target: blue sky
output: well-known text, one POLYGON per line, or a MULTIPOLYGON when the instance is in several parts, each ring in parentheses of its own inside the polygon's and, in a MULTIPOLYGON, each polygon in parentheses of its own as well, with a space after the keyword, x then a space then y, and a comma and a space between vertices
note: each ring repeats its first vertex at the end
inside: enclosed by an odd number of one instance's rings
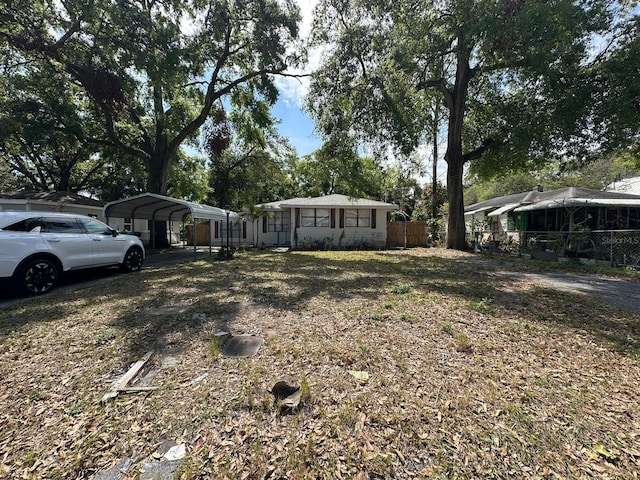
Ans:
MULTIPOLYGON (((315 124, 303 110, 304 96, 308 92, 309 78, 277 77, 275 81, 280 93, 280 98, 272 110, 273 115, 281 121, 277 128, 281 135, 288 138, 301 157, 310 154, 321 146, 321 139, 314 134, 315 124)), ((307 38, 310 33, 313 13, 317 0, 295 0, 301 10, 302 22, 300 26, 300 33, 302 38, 307 38)), ((309 63, 305 68, 287 72, 293 74, 311 73, 319 64, 319 52, 311 52, 309 56, 309 63)))
MULTIPOLYGON (((321 139, 314 132, 315 124, 303 110, 304 97, 308 91, 309 80, 306 78, 276 77, 275 82, 280 92, 280 98, 272 110, 273 115, 282 122, 277 126, 281 135, 288 138, 300 157, 310 154, 321 146, 321 139)), ((313 12, 318 0, 295 0, 300 8, 302 16, 301 31, 302 38, 306 38, 310 34, 313 12)), ((314 71, 319 66, 321 58, 321 52, 313 49, 309 54, 309 62, 305 69, 287 72, 294 74, 309 73, 314 71)), ((431 147, 426 147, 417 153, 422 159, 428 173, 426 177, 418 179, 421 183, 430 182, 431 162, 431 147)), ((438 178, 441 183, 446 183, 446 164, 442 159, 445 149, 443 144, 440 148, 438 167, 438 178)))
POLYGON ((320 138, 314 134, 315 125, 301 107, 282 98, 281 98, 273 108, 272 113, 280 122, 277 127, 280 134, 284 137, 288 138, 300 157, 307 155, 319 148, 321 144, 320 138))

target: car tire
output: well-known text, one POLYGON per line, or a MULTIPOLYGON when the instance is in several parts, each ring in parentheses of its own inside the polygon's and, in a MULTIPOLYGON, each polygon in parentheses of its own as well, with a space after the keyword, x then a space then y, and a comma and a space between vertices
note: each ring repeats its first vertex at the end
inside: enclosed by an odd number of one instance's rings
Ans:
POLYGON ((121 270, 125 272, 134 272, 140 270, 142 267, 144 255, 141 249, 136 247, 132 247, 126 253, 123 261, 120 265, 121 270))
POLYGON ((44 258, 40 258, 29 261, 19 270, 18 285, 21 293, 28 295, 41 295, 47 293, 56 286, 60 274, 57 265, 51 260, 44 258))

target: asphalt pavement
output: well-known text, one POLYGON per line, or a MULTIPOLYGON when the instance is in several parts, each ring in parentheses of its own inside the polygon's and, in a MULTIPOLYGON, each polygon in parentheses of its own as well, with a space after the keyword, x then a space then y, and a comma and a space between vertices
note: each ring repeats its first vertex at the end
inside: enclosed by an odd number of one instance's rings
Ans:
MULTIPOLYGON (((165 265, 190 262, 190 261, 204 259, 217 255, 218 247, 212 247, 211 252, 208 246, 204 247, 197 247, 194 253, 193 246, 173 246, 169 249, 152 251, 148 251, 142 269, 156 268, 165 265)), ((110 267, 81 270, 69 272, 64 274, 60 283, 55 290, 72 290, 86 287, 98 282, 110 281, 123 274, 118 267, 110 267)), ((0 288, 0 308, 28 301, 29 297, 25 298, 17 297, 11 292, 0 288)))
POLYGON ((592 275, 554 272, 547 272, 535 273, 508 271, 502 271, 495 274, 502 277, 523 280, 529 280, 539 284, 543 287, 573 293, 578 292, 585 293, 598 297, 604 302, 640 313, 640 282, 636 281, 592 275))
POLYGON ((209 247, 197 246, 195 252, 193 246, 173 246, 169 249, 165 249, 147 252, 143 268, 151 268, 170 264, 183 263, 195 260, 204 259, 218 254, 218 247, 212 247, 210 252, 209 247))

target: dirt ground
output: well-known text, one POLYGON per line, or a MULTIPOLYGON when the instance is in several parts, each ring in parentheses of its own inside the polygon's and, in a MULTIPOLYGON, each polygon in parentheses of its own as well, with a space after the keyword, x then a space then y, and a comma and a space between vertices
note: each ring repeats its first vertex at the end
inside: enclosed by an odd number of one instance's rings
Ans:
POLYGON ((593 280, 573 278, 569 292, 546 284, 547 274, 534 265, 488 259, 472 254, 433 249, 402 251, 358 252, 239 252, 233 261, 206 260, 154 267, 76 289, 63 289, 0 309, 0 477, 44 479, 92 478, 126 463, 122 479, 144 478, 149 462, 161 461, 163 445, 184 445, 185 456, 174 473, 176 478, 399 479, 426 478, 568 478, 637 479, 640 471, 640 314, 602 301, 612 297, 615 283, 593 284, 593 280), (106 404, 100 401, 113 382, 148 351, 154 351, 142 376, 155 391, 121 395, 106 404), (255 358, 224 358, 215 334, 224 330, 234 336, 251 333, 265 340, 255 358), (301 388, 301 405, 292 412, 283 411, 269 390, 280 380, 301 388))

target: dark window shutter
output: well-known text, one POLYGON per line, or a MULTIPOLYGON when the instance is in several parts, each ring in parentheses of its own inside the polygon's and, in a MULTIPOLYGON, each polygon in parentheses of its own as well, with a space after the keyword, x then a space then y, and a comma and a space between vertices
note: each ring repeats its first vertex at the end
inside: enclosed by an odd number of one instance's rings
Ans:
POLYGON ((339 211, 339 228, 343 229, 345 224, 345 212, 343 208, 342 207, 339 211))
POLYGON ((300 208, 296 208, 295 211, 295 228, 300 228, 300 208))
POLYGON ((244 221, 242 223, 242 238, 245 239, 247 238, 247 223, 248 222, 244 221))
POLYGON ((262 231, 263 233, 267 233, 268 231, 268 220, 266 216, 265 216, 261 219, 263 219, 262 226, 262 231))
POLYGON ((214 238, 219 238, 219 222, 215 221, 217 222, 214 222, 214 238))
POLYGON ((376 209, 372 209, 371 212, 371 227, 372 229, 376 229, 376 209))
POLYGON ((330 213, 330 228, 334 229, 335 228, 336 228, 335 216, 336 210, 335 208, 331 208, 330 213))

